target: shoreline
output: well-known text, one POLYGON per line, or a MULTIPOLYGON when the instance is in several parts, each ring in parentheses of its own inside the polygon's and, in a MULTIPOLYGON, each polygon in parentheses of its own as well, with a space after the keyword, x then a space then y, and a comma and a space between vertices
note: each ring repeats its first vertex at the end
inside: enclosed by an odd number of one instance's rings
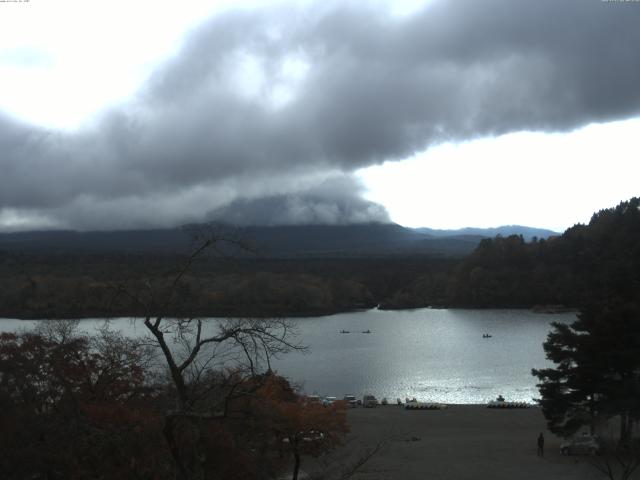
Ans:
MULTIPOLYGON (((199 315, 192 315, 203 319, 214 318, 279 318, 306 319, 374 310, 387 312, 400 311, 431 310, 497 310, 502 311, 519 310, 541 315, 572 313, 577 313, 578 309, 570 307, 565 307, 553 309, 538 306, 524 307, 496 307, 448 306, 430 306, 399 308, 381 308, 375 305, 371 307, 362 306, 350 308, 323 309, 311 311, 270 312, 258 314, 247 312, 243 313, 228 311, 197 312, 199 315)), ((85 320, 106 319, 110 320, 144 318, 143 316, 121 312, 108 316, 103 312, 92 315, 83 314, 73 315, 44 314, 20 315, 10 312, 6 314, 0 313, 0 320, 34 321, 53 320, 85 320)), ((171 314, 165 318, 176 318, 181 315, 171 314)))

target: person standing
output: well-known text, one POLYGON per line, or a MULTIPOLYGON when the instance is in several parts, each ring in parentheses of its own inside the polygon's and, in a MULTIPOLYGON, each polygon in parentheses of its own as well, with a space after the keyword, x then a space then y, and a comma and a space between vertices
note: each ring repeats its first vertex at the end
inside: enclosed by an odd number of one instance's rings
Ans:
POLYGON ((537 440, 537 455, 542 457, 543 455, 544 457, 544 437, 542 432, 541 432, 537 440))

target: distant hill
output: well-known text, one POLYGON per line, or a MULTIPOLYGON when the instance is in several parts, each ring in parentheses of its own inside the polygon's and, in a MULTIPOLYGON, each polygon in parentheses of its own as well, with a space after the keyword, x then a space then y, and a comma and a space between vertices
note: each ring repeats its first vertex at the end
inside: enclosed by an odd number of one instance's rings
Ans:
POLYGON ((417 228, 416 231, 435 237, 471 237, 492 238, 498 235, 505 237, 513 235, 522 235, 526 241, 530 241, 535 237, 539 239, 546 239, 553 236, 559 236, 560 233, 545 229, 535 228, 517 225, 509 225, 492 228, 473 228, 469 227, 460 229, 446 230, 442 230, 427 228, 417 228))
POLYGON ((158 229, 156 230, 98 231, 81 232, 71 231, 35 231, 0 234, 0 250, 17 251, 28 253, 79 253, 83 254, 100 253, 172 253, 188 251, 190 243, 189 238, 182 229, 158 229))
MULTIPOLYGON (((455 230, 411 229, 394 224, 370 223, 351 225, 301 225, 258 227, 247 227, 240 229, 232 229, 234 235, 246 241, 261 255, 279 257, 305 257, 356 256, 399 254, 425 254, 451 256, 463 256, 471 253, 482 239, 496 234, 509 235, 513 232, 528 238, 535 236, 545 238, 556 233, 550 231, 523 227, 501 227, 494 229, 467 229, 455 230)), ((196 226, 191 228, 117 231, 94 231, 86 232, 64 231, 41 231, 0 234, 0 250, 30 253, 109 253, 176 254, 190 251, 194 242, 188 231, 198 230, 196 226)))
POLYGON ((461 256, 470 253, 482 239, 434 238, 419 231, 394 224, 373 223, 369 224, 336 226, 318 225, 264 227, 252 227, 245 229, 246 234, 264 253, 277 256, 363 256, 367 255, 421 253, 438 255, 461 256))

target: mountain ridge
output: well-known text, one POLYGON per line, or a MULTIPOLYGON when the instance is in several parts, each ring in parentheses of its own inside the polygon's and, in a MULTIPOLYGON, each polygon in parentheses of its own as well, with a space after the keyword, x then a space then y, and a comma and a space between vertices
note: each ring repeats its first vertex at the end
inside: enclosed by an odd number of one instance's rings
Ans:
POLYGON ((501 225, 503 226, 485 228, 473 227, 465 227, 458 229, 435 229, 427 227, 421 227, 413 229, 420 232, 437 237, 480 236, 484 238, 494 237, 498 235, 504 236, 517 235, 522 235, 525 240, 530 241, 533 237, 545 239, 554 236, 559 236, 562 232, 557 232, 547 229, 517 225, 501 225))
MULTIPOLYGON (((556 232, 519 226, 506 226, 489 229, 468 228, 456 230, 440 230, 425 228, 412 229, 393 223, 366 223, 343 225, 299 225, 232 227, 225 225, 213 226, 213 231, 231 232, 231 236, 247 242, 258 254, 277 257, 326 256, 356 256, 410 253, 460 256, 470 253, 483 238, 501 235, 520 234, 528 241, 534 236, 545 238, 556 232)), ((77 252, 82 253, 131 253, 164 254, 186 253, 193 248, 193 233, 207 227, 202 225, 190 225, 177 228, 137 230, 94 231, 54 230, 0 233, 0 250, 49 253, 77 252)))

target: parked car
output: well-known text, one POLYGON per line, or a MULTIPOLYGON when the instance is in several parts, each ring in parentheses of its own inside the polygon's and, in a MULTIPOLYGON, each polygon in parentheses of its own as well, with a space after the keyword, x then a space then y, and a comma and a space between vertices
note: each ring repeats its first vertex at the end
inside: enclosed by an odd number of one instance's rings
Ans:
MULTIPOLYGON (((298 432, 298 437, 304 442, 318 442, 324 440, 324 433, 313 430, 305 432, 302 431, 298 432)), ((286 437, 282 439, 282 443, 290 443, 290 438, 286 437)))
POLYGON ((370 394, 366 394, 368 395, 364 395, 362 403, 365 408, 370 408, 377 407, 378 403, 376 397, 370 394))
POLYGON ((333 404, 333 403, 337 401, 337 398, 333 396, 326 396, 322 401, 323 406, 329 406, 333 404))
POLYGON ((603 449, 602 441, 598 437, 593 435, 584 434, 575 437, 568 441, 561 444, 560 449, 562 455, 596 455, 601 453, 603 449))
POLYGON ((355 396, 350 394, 346 394, 348 395, 345 395, 343 400, 346 401, 351 408, 355 408, 358 406, 358 402, 355 396))
POLYGON ((303 437, 302 438, 303 441, 308 442, 318 442, 324 440, 324 435, 323 433, 319 431, 312 430, 310 431, 305 433, 303 437))

